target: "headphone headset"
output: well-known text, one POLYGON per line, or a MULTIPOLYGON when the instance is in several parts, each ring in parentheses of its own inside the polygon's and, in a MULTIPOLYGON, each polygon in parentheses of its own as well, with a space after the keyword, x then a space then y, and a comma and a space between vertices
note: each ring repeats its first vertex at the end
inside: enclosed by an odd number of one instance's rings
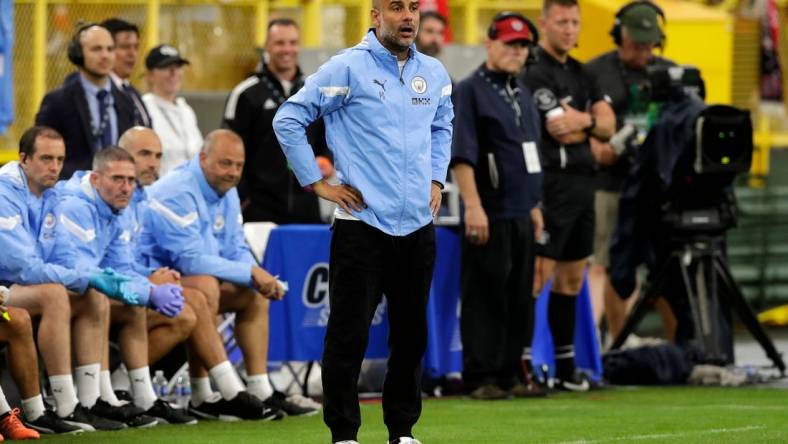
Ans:
POLYGON ((539 37, 539 33, 537 28, 530 20, 520 13, 508 11, 504 11, 495 15, 487 31, 487 35, 491 40, 495 40, 498 35, 498 31, 496 27, 496 24, 501 21, 510 18, 518 18, 526 24, 532 37, 532 45, 538 44, 539 37))
POLYGON ((80 25, 70 41, 67 48, 67 56, 70 62, 78 67, 84 67, 84 57, 81 39, 82 33, 88 29, 95 26, 104 27, 96 22, 88 22, 80 25))
POLYGON ((634 7, 644 5, 653 9, 661 19, 662 25, 660 28, 660 33, 661 37, 657 46, 662 49, 665 46, 666 36, 663 30, 666 23, 666 18, 663 10, 657 5, 651 1, 647 0, 635 0, 621 7, 616 14, 614 24, 609 33, 612 37, 616 45, 619 46, 622 44, 622 22, 621 17, 630 9, 634 7))

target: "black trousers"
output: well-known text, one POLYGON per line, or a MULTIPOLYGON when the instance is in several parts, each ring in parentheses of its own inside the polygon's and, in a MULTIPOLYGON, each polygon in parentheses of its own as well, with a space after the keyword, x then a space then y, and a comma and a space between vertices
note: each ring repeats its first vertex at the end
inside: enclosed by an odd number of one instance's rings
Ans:
POLYGON ((534 240, 532 224, 529 217, 520 219, 491 221, 489 227, 490 236, 487 244, 480 246, 470 244, 466 238, 463 242, 461 289, 461 318, 460 325, 463 348, 463 378, 466 388, 470 390, 485 384, 497 384, 506 389, 512 386, 522 374, 521 359, 529 329, 533 329, 533 314, 532 291, 534 263, 534 240))
POLYGON ((388 428, 390 439, 411 435, 411 430, 421 414, 421 361, 426 348, 427 334, 426 306, 430 289, 435 258, 435 228, 430 224, 404 237, 390 236, 362 222, 337 220, 334 225, 330 256, 330 312, 324 346, 322 377, 324 396, 324 421, 330 429, 334 441, 355 440, 361 423, 357 385, 361 365, 367 345, 370 325, 377 306, 385 293, 387 299, 389 327, 388 345, 390 353, 383 393, 384 421, 388 428))

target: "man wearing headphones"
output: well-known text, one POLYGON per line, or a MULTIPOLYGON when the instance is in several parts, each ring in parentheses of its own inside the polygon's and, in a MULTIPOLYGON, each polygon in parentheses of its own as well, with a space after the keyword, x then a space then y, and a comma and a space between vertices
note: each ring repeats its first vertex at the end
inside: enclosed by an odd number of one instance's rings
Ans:
MULTIPOLYGON (((644 140, 649 129, 650 102, 646 91, 647 77, 646 69, 650 66, 673 66, 673 62, 654 55, 654 49, 664 44, 664 34, 659 22, 665 20, 663 11, 651 1, 637 0, 626 5, 617 12, 614 26, 610 31, 617 48, 601 55, 587 63, 586 68, 596 77, 601 93, 610 98, 616 115, 617 131, 608 144, 595 137, 590 138, 591 149, 599 165, 597 176, 598 183, 595 198, 595 208, 596 216, 593 259, 590 274, 593 289, 603 287, 603 301, 609 337, 612 342, 619 333, 625 322, 628 308, 626 303, 618 297, 607 276, 610 242, 617 219, 620 190, 631 163, 632 147, 644 140)), ((661 300, 658 307, 666 327, 675 322, 667 304, 661 300)))
POLYGON ((557 387, 565 390, 584 391, 590 389, 590 382, 575 371, 574 354, 575 299, 581 288, 587 261, 593 250, 594 216, 594 174, 596 166, 588 140, 591 135, 605 141, 612 135, 615 127, 615 117, 611 108, 597 88, 596 82, 579 61, 568 55, 577 44, 580 24, 580 11, 576 0, 545 0, 540 20, 543 38, 535 51, 537 60, 524 73, 523 80, 533 93, 542 121, 541 154, 545 173, 543 199, 544 231, 540 239, 535 279, 537 292, 551 276, 553 280, 548 309, 548 319, 555 347, 557 387))
POLYGON ((485 400, 502 399, 509 395, 528 396, 535 392, 521 372, 520 357, 525 344, 530 343, 533 327, 533 299, 534 239, 542 230, 542 214, 537 205, 542 196, 542 174, 537 145, 540 140, 540 119, 530 91, 517 77, 528 57, 530 47, 538 42, 536 27, 519 13, 505 12, 494 16, 485 43, 488 60, 457 85, 456 97, 455 131, 453 139, 452 166, 464 205, 465 238, 463 243, 461 335, 463 346, 463 381, 472 398, 485 400))
POLYGON ((93 23, 82 27, 76 32, 68 48, 68 59, 79 68, 79 79, 69 82, 45 95, 35 119, 36 125, 51 127, 62 135, 66 146, 66 157, 61 175, 62 178, 70 178, 75 170, 90 170, 94 153, 108 145, 116 143, 120 135, 134 125, 134 105, 129 97, 117 88, 110 79, 115 59, 115 44, 112 35, 105 27, 93 23))

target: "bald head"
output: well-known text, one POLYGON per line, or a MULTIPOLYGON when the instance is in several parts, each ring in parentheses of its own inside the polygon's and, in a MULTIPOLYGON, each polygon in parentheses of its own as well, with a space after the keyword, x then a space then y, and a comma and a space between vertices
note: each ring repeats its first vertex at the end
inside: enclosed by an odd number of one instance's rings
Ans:
POLYGON ((200 165, 210 186, 221 196, 236 186, 240 180, 245 160, 245 155, 243 141, 235 132, 224 129, 219 129, 211 132, 207 135, 200 156, 200 165))
POLYGON ((147 186, 158 180, 160 166, 162 155, 162 147, 160 139, 152 129, 140 126, 135 126, 124 132, 119 140, 118 145, 132 155, 135 161, 137 182, 143 186, 147 186))

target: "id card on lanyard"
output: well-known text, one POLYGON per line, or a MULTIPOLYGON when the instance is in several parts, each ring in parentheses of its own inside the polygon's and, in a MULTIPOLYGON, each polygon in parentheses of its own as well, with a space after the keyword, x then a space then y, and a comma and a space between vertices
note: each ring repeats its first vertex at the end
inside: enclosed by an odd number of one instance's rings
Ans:
POLYGON ((535 142, 530 141, 528 142, 523 142, 522 146, 526 169, 529 174, 541 173, 542 171, 536 144, 535 142))

